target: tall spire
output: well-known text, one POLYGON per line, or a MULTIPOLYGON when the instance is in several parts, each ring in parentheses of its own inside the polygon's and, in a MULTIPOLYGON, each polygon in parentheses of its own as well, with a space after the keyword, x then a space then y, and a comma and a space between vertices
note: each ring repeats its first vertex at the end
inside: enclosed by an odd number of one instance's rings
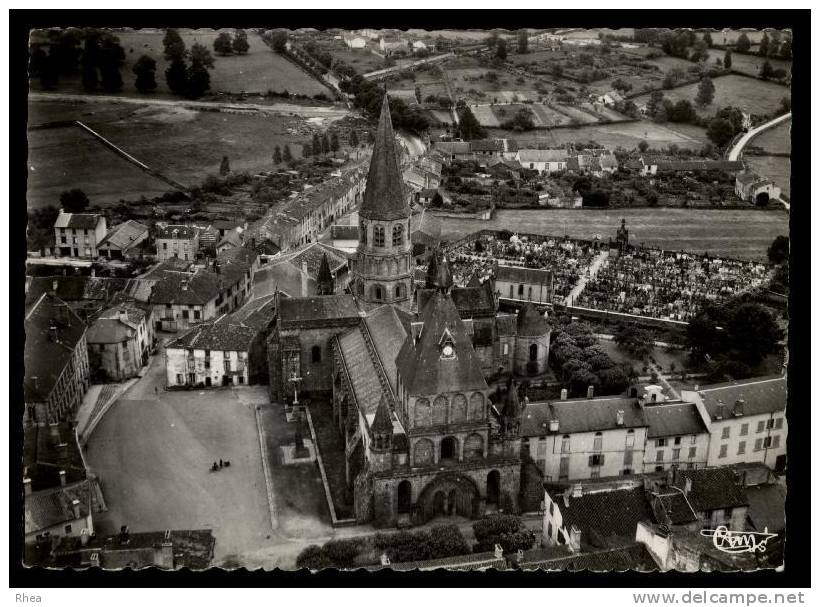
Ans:
POLYGON ((409 217, 410 211, 405 194, 405 190, 396 147, 387 93, 385 94, 379 119, 363 201, 359 213, 363 218, 378 220, 393 220, 409 217))
POLYGON ((323 253, 316 281, 317 283, 317 295, 333 295, 335 290, 335 286, 333 277, 330 271, 326 253, 323 253))

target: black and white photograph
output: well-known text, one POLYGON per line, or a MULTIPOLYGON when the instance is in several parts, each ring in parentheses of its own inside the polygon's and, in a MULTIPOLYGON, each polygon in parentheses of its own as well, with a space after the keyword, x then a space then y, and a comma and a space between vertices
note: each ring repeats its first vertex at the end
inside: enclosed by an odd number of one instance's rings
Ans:
MULTIPOLYGON (((218 11, 203 28, 193 10, 163 21, 162 11, 108 12, 28 15, 27 46, 11 57, 28 83, 19 122, 24 144, 11 168, 22 184, 12 225, 26 250, 8 299, 20 301, 10 327, 20 333, 18 395, 10 408, 12 433, 19 432, 19 453, 12 455, 12 499, 20 498, 18 561, 33 584, 39 574, 74 572, 74 585, 127 571, 167 570, 164 580, 206 571, 302 572, 305 586, 331 569, 340 584, 348 575, 417 574, 537 575, 539 583, 573 585, 572 575, 639 573, 649 586, 666 573, 783 575, 796 562, 786 537, 809 528, 785 512, 796 480, 808 502, 808 463, 795 462, 809 449, 808 398, 796 400, 791 335, 808 330, 808 317, 792 327, 790 276, 808 292, 808 262, 789 268, 801 233, 790 234, 793 190, 798 222, 809 223, 808 149, 792 180, 792 72, 808 88, 808 30, 790 26, 810 12, 745 25, 743 10, 709 20, 709 11, 683 11, 654 25, 632 10, 590 26, 566 12, 486 13, 481 25, 409 10, 409 21, 382 11, 376 25, 365 11, 289 14, 218 11)), ((793 127, 808 131, 808 90, 802 87, 793 127)))

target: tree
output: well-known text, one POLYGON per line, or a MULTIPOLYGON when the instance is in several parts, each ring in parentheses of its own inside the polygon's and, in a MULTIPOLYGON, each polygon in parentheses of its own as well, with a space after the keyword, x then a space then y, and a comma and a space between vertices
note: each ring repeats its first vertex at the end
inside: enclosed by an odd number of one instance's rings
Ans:
POLYGON ((781 235, 778 235, 773 241, 768 250, 768 258, 771 263, 778 265, 789 260, 790 244, 789 237, 781 235))
POLYGON ((787 113, 791 111, 791 98, 792 97, 788 96, 781 99, 781 113, 787 113))
POLYGON ((499 38, 496 47, 495 54, 496 58, 502 61, 505 61, 507 57, 507 49, 506 40, 499 38))
POLYGON ((617 78, 619 79, 614 80, 611 84, 613 88, 622 92, 625 93, 632 89, 632 85, 621 78, 617 78))
POLYGON ((774 69, 767 59, 760 68, 759 77, 764 80, 768 80, 770 78, 774 75, 774 69))
POLYGON ((247 32, 243 29, 237 29, 234 36, 233 45, 233 51, 239 54, 245 54, 249 51, 249 46, 247 32))
POLYGON ((324 132, 321 139, 321 149, 324 156, 330 152, 330 144, 327 132, 324 132))
POLYGON ((100 49, 99 42, 99 35, 95 32, 89 32, 86 36, 81 62, 83 88, 87 91, 95 91, 99 83, 99 76, 97 70, 100 49))
POLYGON ((196 43, 190 48, 190 56, 191 64, 210 69, 214 67, 214 60, 209 50, 204 45, 196 43))
POLYGON ((154 92, 158 86, 155 77, 156 65, 156 61, 152 58, 146 55, 142 55, 133 66, 132 71, 136 75, 135 84, 135 88, 141 93, 145 94, 154 92))
POLYGON ((334 152, 338 152, 340 148, 339 138, 337 132, 333 131, 330 138, 330 150, 334 152))
POLYGON ((727 70, 731 69, 732 65, 732 54, 731 50, 727 49, 725 52, 723 62, 723 67, 727 70))
POLYGON ((729 337, 729 343, 737 357, 748 364, 753 365, 757 364, 766 356, 775 351, 778 342, 782 337, 782 333, 771 313, 762 305, 755 303, 742 303, 735 308, 727 325, 727 330, 729 337))
POLYGON ((69 213, 82 213, 89 206, 90 202, 84 191, 80 189, 70 189, 72 190, 63 191, 60 195, 60 202, 62 210, 69 213))
POLYGON ((693 49, 690 56, 689 55, 689 60, 693 62, 698 62, 707 60, 709 55, 708 52, 708 48, 707 44, 703 41, 697 41, 694 45, 693 49))
POLYGON ((313 150, 312 145, 310 141, 303 143, 302 146, 302 157, 305 158, 309 157, 313 154, 313 150))
POLYGON ((783 41, 780 47, 779 52, 781 58, 790 60, 792 57, 792 42, 791 38, 787 37, 783 41))
POLYGON ((165 59, 171 62, 184 59, 186 50, 185 44, 178 32, 174 29, 167 29, 163 38, 164 54, 165 59))
POLYGON ((710 32, 705 32, 703 36, 703 42, 707 45, 708 49, 713 47, 713 40, 710 32))
POLYGON ((721 148, 728 144, 733 138, 735 134, 735 131, 731 122, 724 118, 715 117, 711 120, 707 129, 707 136, 715 145, 721 148))
POLYGON ((221 176, 227 176, 230 172, 230 167, 229 160, 228 156, 223 156, 220 166, 219 172, 221 176))
POLYGON ((664 105, 668 120, 678 123, 685 123, 692 122, 696 117, 696 113, 692 105, 688 100, 682 99, 673 105, 670 101, 666 101, 664 105))
POLYGON ((293 159, 291 152, 291 151, 288 144, 285 144, 283 150, 283 161, 286 163, 290 163, 293 159))
POLYGON ((696 102, 702 107, 711 104, 714 98, 715 90, 714 84, 711 78, 705 75, 701 80, 696 97, 696 102))
POLYGON ((123 81, 120 72, 120 68, 125 60, 125 53, 117 38, 113 36, 106 36, 102 41, 98 55, 98 62, 100 70, 100 81, 103 89, 107 92, 117 92, 122 89, 123 81))
POLYGON ((728 106, 722 108, 716 113, 716 117, 724 118, 731 122, 735 134, 743 130, 743 126, 744 118, 742 110, 736 107, 728 106))
POLYGON ((480 124, 468 106, 466 104, 457 110, 459 117, 459 123, 455 125, 454 136, 466 140, 482 139, 486 137, 486 130, 480 124))
POLYGON ((645 140, 641 140, 638 145, 638 148, 640 152, 644 153, 649 149, 649 145, 645 140))
POLYGON ((183 59, 179 58, 175 58, 171 62, 165 73, 166 83, 171 92, 178 95, 184 95, 188 89, 188 71, 183 59))
POLYGON ((57 83, 59 79, 59 74, 57 62, 51 50, 47 55, 41 48, 37 48, 32 55, 31 64, 31 72, 39 77, 42 88, 48 90, 53 88, 57 83))
POLYGON ((192 65, 187 69, 187 85, 185 94, 188 98, 195 99, 203 96, 210 88, 210 75, 207 69, 202 65, 192 61, 192 65))
POLYGON ((766 32, 764 32, 760 43, 758 51, 758 55, 765 57, 769 57, 769 43, 770 43, 768 35, 766 32))
POLYGON ((664 95, 662 91, 655 90, 651 93, 648 101, 647 102, 647 112, 652 118, 658 117, 664 106, 664 95))
POLYGON ((648 357, 653 352, 653 341, 651 333, 647 330, 636 325, 630 324, 625 324, 618 327, 614 336, 614 340, 618 347, 628 353, 635 358, 642 360, 648 357))
POLYGON ((286 46, 288 42, 288 33, 284 30, 280 29, 273 32, 270 38, 270 43, 274 51, 280 54, 286 53, 286 46))
POLYGON ((524 54, 528 53, 528 34, 526 30, 521 30, 518 34, 518 42, 517 46, 519 54, 524 54))
POLYGON ((359 146, 359 142, 358 137, 356 130, 351 130, 350 133, 349 140, 349 144, 352 148, 356 148, 359 146))
POLYGON ((281 164, 283 159, 281 151, 279 145, 275 145, 274 152, 272 158, 275 165, 281 164))
POLYGON ((668 70, 666 74, 662 83, 663 88, 667 89, 675 87, 677 83, 685 78, 685 74, 682 69, 678 68, 673 68, 668 70))
POLYGON ((748 52, 751 47, 751 42, 746 33, 741 33, 735 45, 736 50, 743 53, 748 52))
POLYGON ((213 44, 214 52, 219 55, 225 56, 233 53, 233 43, 230 34, 226 32, 223 32, 218 35, 213 44))

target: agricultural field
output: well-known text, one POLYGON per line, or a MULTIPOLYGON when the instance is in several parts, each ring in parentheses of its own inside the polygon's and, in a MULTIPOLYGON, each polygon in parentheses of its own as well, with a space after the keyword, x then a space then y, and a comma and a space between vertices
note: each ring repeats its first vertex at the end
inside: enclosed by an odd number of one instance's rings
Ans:
MULTIPOLYGON (((737 75, 731 74, 714 79, 715 93, 713 103, 703 108, 695 107, 699 114, 703 116, 713 115, 718 109, 727 106, 739 107, 746 112, 759 115, 768 114, 780 107, 781 101, 784 97, 790 96, 790 89, 786 86, 737 75)), ((674 102, 684 99, 694 102, 699 84, 691 84, 681 87, 664 91, 664 97, 674 102)), ((648 102, 649 95, 643 95, 632 99, 639 106, 648 102)))
MULTIPOLYGON (((779 186, 784 194, 790 197, 791 162, 789 156, 753 155, 745 152, 743 158, 749 167, 757 173, 770 179, 779 186)), ((765 152, 776 154, 791 154, 791 121, 786 122, 764 132, 752 140, 749 145, 765 152)))
MULTIPOLYGON (((198 184, 208 175, 217 173, 223 156, 228 156, 232 170, 253 172, 271 169, 271 158, 274 146, 288 143, 295 158, 301 156, 301 143, 309 137, 302 122, 294 118, 271 115, 246 115, 195 111, 178 107, 140 106, 112 103, 81 104, 32 101, 29 105, 29 124, 39 124, 57 120, 80 120, 139 160, 186 185, 198 184)), ((171 190, 170 186, 138 170, 77 127, 31 130, 29 134, 29 158, 28 207, 35 208, 57 203, 60 192, 72 188, 84 189, 94 204, 102 206, 115 204, 122 199, 134 200, 143 195, 150 198, 171 190)))
POLYGON ((480 229, 506 229, 511 231, 586 238, 599 234, 604 238, 614 235, 623 217, 630 231, 630 241, 668 250, 684 250, 700 253, 708 251, 710 255, 762 260, 766 259, 768 247, 776 236, 789 233, 789 215, 784 211, 730 210, 700 209, 696 211, 677 209, 638 209, 588 210, 583 209, 517 210, 498 210, 491 221, 461 218, 441 218, 443 240, 455 240, 480 229))
MULTIPOLYGON (((757 76, 760 72, 761 68, 765 61, 769 62, 773 69, 783 69, 787 71, 791 70, 791 62, 786 60, 773 58, 765 58, 756 55, 733 53, 731 69, 735 71, 753 76, 757 76)), ((709 52, 709 58, 710 64, 719 58, 722 62, 726 51, 719 49, 711 49, 709 52)))
POLYGON ((363 74, 384 68, 384 59, 370 51, 370 47, 363 49, 350 49, 340 40, 334 40, 330 43, 320 44, 320 46, 332 54, 334 59, 346 63, 355 69, 358 73, 363 74))
MULTIPOLYGON (((214 59, 214 68, 210 70, 211 82, 211 92, 229 92, 234 93, 247 92, 264 93, 269 90, 279 92, 284 91, 311 96, 321 93, 329 94, 329 90, 314 78, 268 48, 255 32, 248 30, 249 51, 246 55, 217 56, 213 50, 213 43, 221 30, 178 30, 189 49, 196 42, 208 47, 214 59)), ((117 31, 126 58, 121 73, 124 83, 121 94, 131 96, 140 95, 134 85, 133 65, 143 54, 153 58, 157 63, 156 78, 158 87, 154 96, 173 98, 165 82, 165 73, 168 63, 164 58, 162 41, 164 33, 159 30, 117 31)), ((61 78, 58 88, 59 92, 83 92, 79 75, 61 78)), ((32 81, 32 90, 40 90, 38 81, 32 81)))
POLYGON ((566 125, 571 123, 571 118, 565 114, 546 104, 532 104, 531 108, 542 124, 552 126, 559 126, 566 125))

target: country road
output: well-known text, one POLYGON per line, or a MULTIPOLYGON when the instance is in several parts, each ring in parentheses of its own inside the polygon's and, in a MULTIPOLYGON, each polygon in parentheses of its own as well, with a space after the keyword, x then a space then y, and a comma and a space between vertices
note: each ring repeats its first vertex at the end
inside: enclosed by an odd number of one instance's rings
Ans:
POLYGON ((233 110, 256 111, 264 113, 287 115, 296 115, 306 119, 313 118, 322 118, 334 120, 350 115, 351 111, 347 108, 318 106, 305 106, 284 103, 268 104, 236 103, 215 101, 199 101, 167 99, 156 99, 141 97, 131 97, 115 95, 92 95, 61 93, 47 93, 31 92, 28 100, 37 101, 59 101, 93 103, 118 103, 147 106, 182 107, 197 110, 212 110, 216 108, 227 111, 233 110))

